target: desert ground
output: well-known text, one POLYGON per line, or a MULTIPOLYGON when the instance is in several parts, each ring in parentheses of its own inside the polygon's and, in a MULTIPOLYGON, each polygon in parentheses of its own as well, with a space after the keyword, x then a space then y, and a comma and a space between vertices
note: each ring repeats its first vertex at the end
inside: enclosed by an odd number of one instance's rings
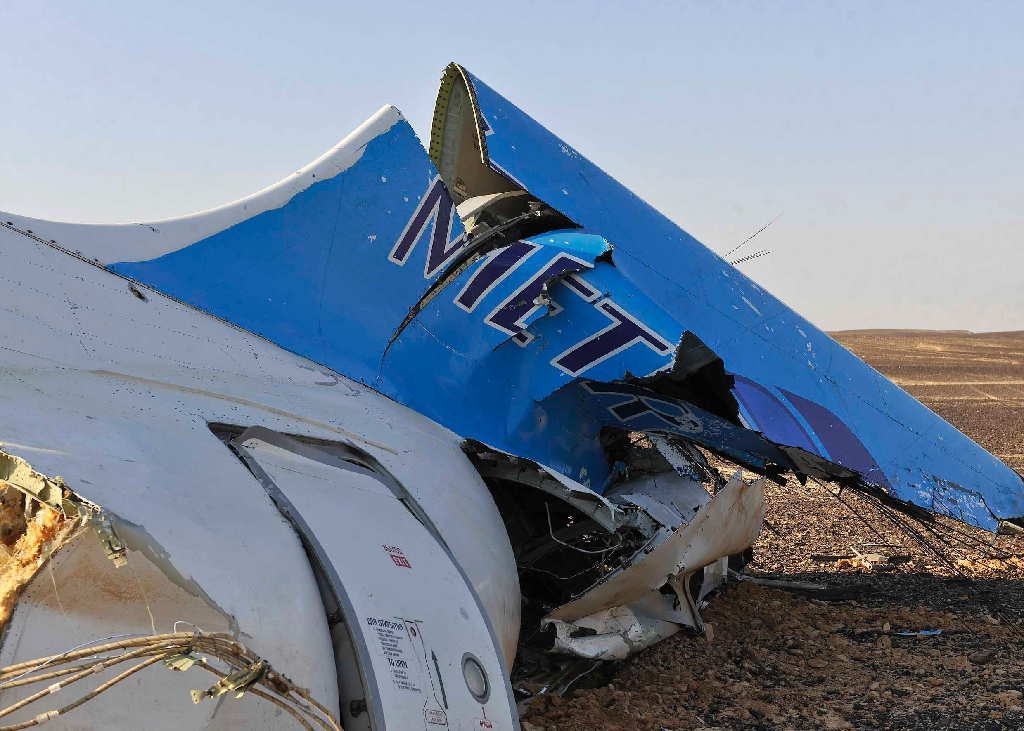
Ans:
MULTIPOLYGON (((810 481, 803 487, 793 479, 786 486, 769 486, 769 512, 748 573, 762 581, 797 581, 827 586, 825 590, 780 590, 746 581, 730 583, 702 613, 710 629, 705 636, 679 634, 624 662, 602 666, 562 698, 542 696, 523 713, 525 731, 728 729, 1024 729, 1024 536, 991 534, 944 518, 922 523, 854 492, 810 481), (855 554, 884 554, 888 564, 871 570, 855 554)), ((1024 472, 1024 332, 983 334, 896 330, 833 332, 833 337, 1017 471, 1024 472)))

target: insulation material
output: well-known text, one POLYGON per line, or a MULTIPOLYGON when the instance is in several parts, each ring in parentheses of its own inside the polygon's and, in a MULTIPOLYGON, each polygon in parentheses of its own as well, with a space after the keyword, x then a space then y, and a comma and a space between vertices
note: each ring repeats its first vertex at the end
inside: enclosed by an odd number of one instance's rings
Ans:
POLYGON ((25 498, 21 492, 12 488, 0 490, 0 540, 7 549, 0 554, 0 560, 6 565, 12 548, 26 530, 27 524, 25 513, 25 498))
POLYGON ((0 570, 0 629, 9 620, 22 589, 35 575, 52 553, 65 542, 77 521, 66 518, 56 511, 24 495, 12 487, 6 485, 0 498, 0 532, 7 547, 0 570), (31 515, 26 521, 25 514, 31 515))

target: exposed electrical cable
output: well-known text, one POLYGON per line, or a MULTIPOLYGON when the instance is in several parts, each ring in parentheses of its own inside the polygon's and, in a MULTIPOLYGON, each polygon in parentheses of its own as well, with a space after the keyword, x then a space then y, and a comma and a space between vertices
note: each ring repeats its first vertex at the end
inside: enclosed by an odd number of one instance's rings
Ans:
POLYGON ((619 547, 622 543, 622 538, 616 534, 618 541, 614 546, 610 546, 600 550, 591 550, 583 549, 562 541, 555 537, 551 520, 550 510, 547 502, 544 502, 547 517, 547 521, 549 529, 549 535, 554 542, 565 547, 584 554, 593 555, 603 555, 619 547))
POLYGON ((146 636, 123 637, 114 642, 73 649, 61 654, 0 668, 0 690, 48 682, 44 688, 9 706, 0 710, 0 719, 51 695, 78 681, 103 672, 129 660, 142 659, 138 663, 63 707, 42 712, 21 723, 0 727, 0 731, 16 731, 45 723, 74 710, 130 676, 160 661, 173 670, 182 672, 196 665, 217 677, 219 681, 206 690, 192 690, 192 701, 198 703, 205 698, 215 698, 230 691, 237 697, 250 693, 270 702, 289 713, 307 731, 343 731, 341 725, 331 712, 310 696, 309 691, 297 686, 229 635, 220 633, 206 633, 195 631, 146 636), (210 664, 211 658, 221 662, 228 669, 222 670, 210 664), (52 668, 49 672, 38 674, 43 668, 52 668), (122 651, 112 657, 107 653, 122 651))
POLYGON ((766 224, 748 238, 725 254, 724 253, 723 258, 726 259, 735 252, 741 248, 754 238, 765 230, 782 217, 785 213, 781 213, 766 224))

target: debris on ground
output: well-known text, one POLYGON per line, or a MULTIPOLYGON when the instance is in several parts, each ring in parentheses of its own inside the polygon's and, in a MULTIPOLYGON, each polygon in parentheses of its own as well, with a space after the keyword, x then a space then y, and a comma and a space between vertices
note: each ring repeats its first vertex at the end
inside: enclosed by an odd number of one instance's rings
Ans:
MULTIPOLYGON (((767 485, 768 518, 744 577, 756 580, 732 582, 701 611, 708 628, 705 636, 679 634, 622 663, 587 677, 593 686, 570 690, 565 697, 539 696, 524 706, 523 731, 730 729, 828 729, 985 730, 1024 728, 1024 535, 995 535, 941 516, 926 524, 860 493, 809 480, 803 485, 793 478, 784 485, 767 485)), ((839 334, 837 339, 1014 468, 1024 470, 1024 335, 881 331, 839 334)))
POLYGON ((1024 646, 1024 628, 1018 623, 989 622, 981 614, 940 611, 923 606, 868 607, 857 602, 825 603, 791 592, 760 587, 752 582, 734 583, 705 610, 705 619, 714 629, 712 638, 676 635, 622 665, 607 686, 574 690, 565 698, 542 696, 533 702, 525 719, 537 729, 569 731, 588 729, 642 730, 713 728, 843 729, 858 728, 947 728, 954 718, 1000 722, 995 728, 1024 726, 1020 688, 1024 682, 1024 662, 1015 658, 1024 646))

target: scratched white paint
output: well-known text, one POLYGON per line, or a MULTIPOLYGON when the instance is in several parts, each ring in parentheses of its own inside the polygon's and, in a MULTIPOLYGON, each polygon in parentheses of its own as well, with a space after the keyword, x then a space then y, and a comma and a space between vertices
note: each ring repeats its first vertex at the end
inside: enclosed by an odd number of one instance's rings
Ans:
POLYGON ((745 296, 741 296, 741 298, 745 304, 758 315, 761 316, 762 313, 758 310, 756 306, 748 300, 745 296))

